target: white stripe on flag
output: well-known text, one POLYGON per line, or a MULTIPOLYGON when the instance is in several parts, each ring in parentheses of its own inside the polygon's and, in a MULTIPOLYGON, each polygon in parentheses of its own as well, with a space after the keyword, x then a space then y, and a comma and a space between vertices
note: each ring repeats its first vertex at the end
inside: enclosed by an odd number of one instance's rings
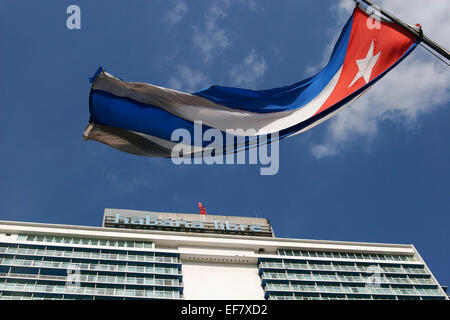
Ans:
POLYGON ((307 120, 315 114, 330 96, 337 84, 342 71, 342 66, 324 89, 308 103, 295 110, 267 113, 258 113, 234 109, 218 104, 198 96, 166 88, 143 83, 128 82, 124 82, 105 72, 98 75, 93 85, 93 89, 105 91, 117 96, 129 98, 142 103, 153 105, 181 118, 191 121, 202 121, 203 124, 224 131, 228 129, 234 130, 239 129, 247 130, 254 129, 258 133, 255 135, 274 133, 290 127, 307 120))

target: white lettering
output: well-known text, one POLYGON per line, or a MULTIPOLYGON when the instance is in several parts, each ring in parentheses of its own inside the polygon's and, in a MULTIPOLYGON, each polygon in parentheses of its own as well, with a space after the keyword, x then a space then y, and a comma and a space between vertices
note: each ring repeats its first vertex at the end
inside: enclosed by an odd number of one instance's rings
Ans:
POLYGON ((69 30, 72 30, 77 29, 77 30, 81 29, 81 11, 79 6, 75 5, 71 5, 67 7, 66 12, 67 14, 71 14, 66 20, 66 25, 69 30))
MULTIPOLYGON (((120 215, 118 212, 115 216, 114 223, 117 224, 143 225, 150 226, 155 226, 159 225, 164 227, 191 228, 204 229, 205 227, 204 222, 200 221, 186 221, 182 220, 162 219, 155 218, 150 216, 151 215, 146 215, 145 218, 141 217, 125 217, 120 215)), ((236 224, 226 220, 224 222, 220 222, 214 218, 213 221, 214 230, 242 231, 244 232, 248 230, 254 232, 262 232, 262 227, 258 225, 236 224)))

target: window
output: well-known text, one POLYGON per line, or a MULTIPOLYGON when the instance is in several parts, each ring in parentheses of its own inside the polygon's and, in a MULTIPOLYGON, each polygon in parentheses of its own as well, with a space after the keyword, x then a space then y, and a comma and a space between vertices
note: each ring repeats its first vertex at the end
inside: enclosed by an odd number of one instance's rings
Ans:
POLYGON ((114 295, 115 291, 115 289, 113 288, 105 288, 105 294, 110 296, 114 295))
POLYGON ((141 297, 145 296, 145 290, 140 289, 136 289, 135 291, 135 295, 139 297, 141 297))
POLYGON ((126 289, 125 291, 125 295, 128 296, 134 296, 134 289, 126 289))
POLYGON ((93 287, 88 286, 86 287, 85 288, 85 293, 88 294, 94 294, 95 292, 95 288, 93 287))

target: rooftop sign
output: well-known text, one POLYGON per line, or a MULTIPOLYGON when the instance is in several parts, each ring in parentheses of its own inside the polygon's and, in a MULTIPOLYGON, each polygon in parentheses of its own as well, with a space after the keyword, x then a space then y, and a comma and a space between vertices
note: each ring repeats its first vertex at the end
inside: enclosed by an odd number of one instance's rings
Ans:
POLYGON ((261 218, 239 217, 211 215, 187 214, 173 213, 149 212, 132 210, 112 209, 105 209, 103 223, 103 227, 109 227, 139 229, 166 230, 172 231, 185 232, 219 233, 273 237, 274 236, 268 219, 261 218))

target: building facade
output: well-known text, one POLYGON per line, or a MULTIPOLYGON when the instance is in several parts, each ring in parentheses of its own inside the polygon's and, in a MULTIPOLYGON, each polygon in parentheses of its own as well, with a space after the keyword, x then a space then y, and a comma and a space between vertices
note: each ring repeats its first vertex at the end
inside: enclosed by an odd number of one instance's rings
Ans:
POLYGON ((413 245, 382 244, 276 238, 268 219, 188 214, 181 214, 112 209, 105 209, 102 227, 93 227, 0 221, 0 299, 231 299, 235 300, 336 299, 396 299, 449 299, 413 245))

